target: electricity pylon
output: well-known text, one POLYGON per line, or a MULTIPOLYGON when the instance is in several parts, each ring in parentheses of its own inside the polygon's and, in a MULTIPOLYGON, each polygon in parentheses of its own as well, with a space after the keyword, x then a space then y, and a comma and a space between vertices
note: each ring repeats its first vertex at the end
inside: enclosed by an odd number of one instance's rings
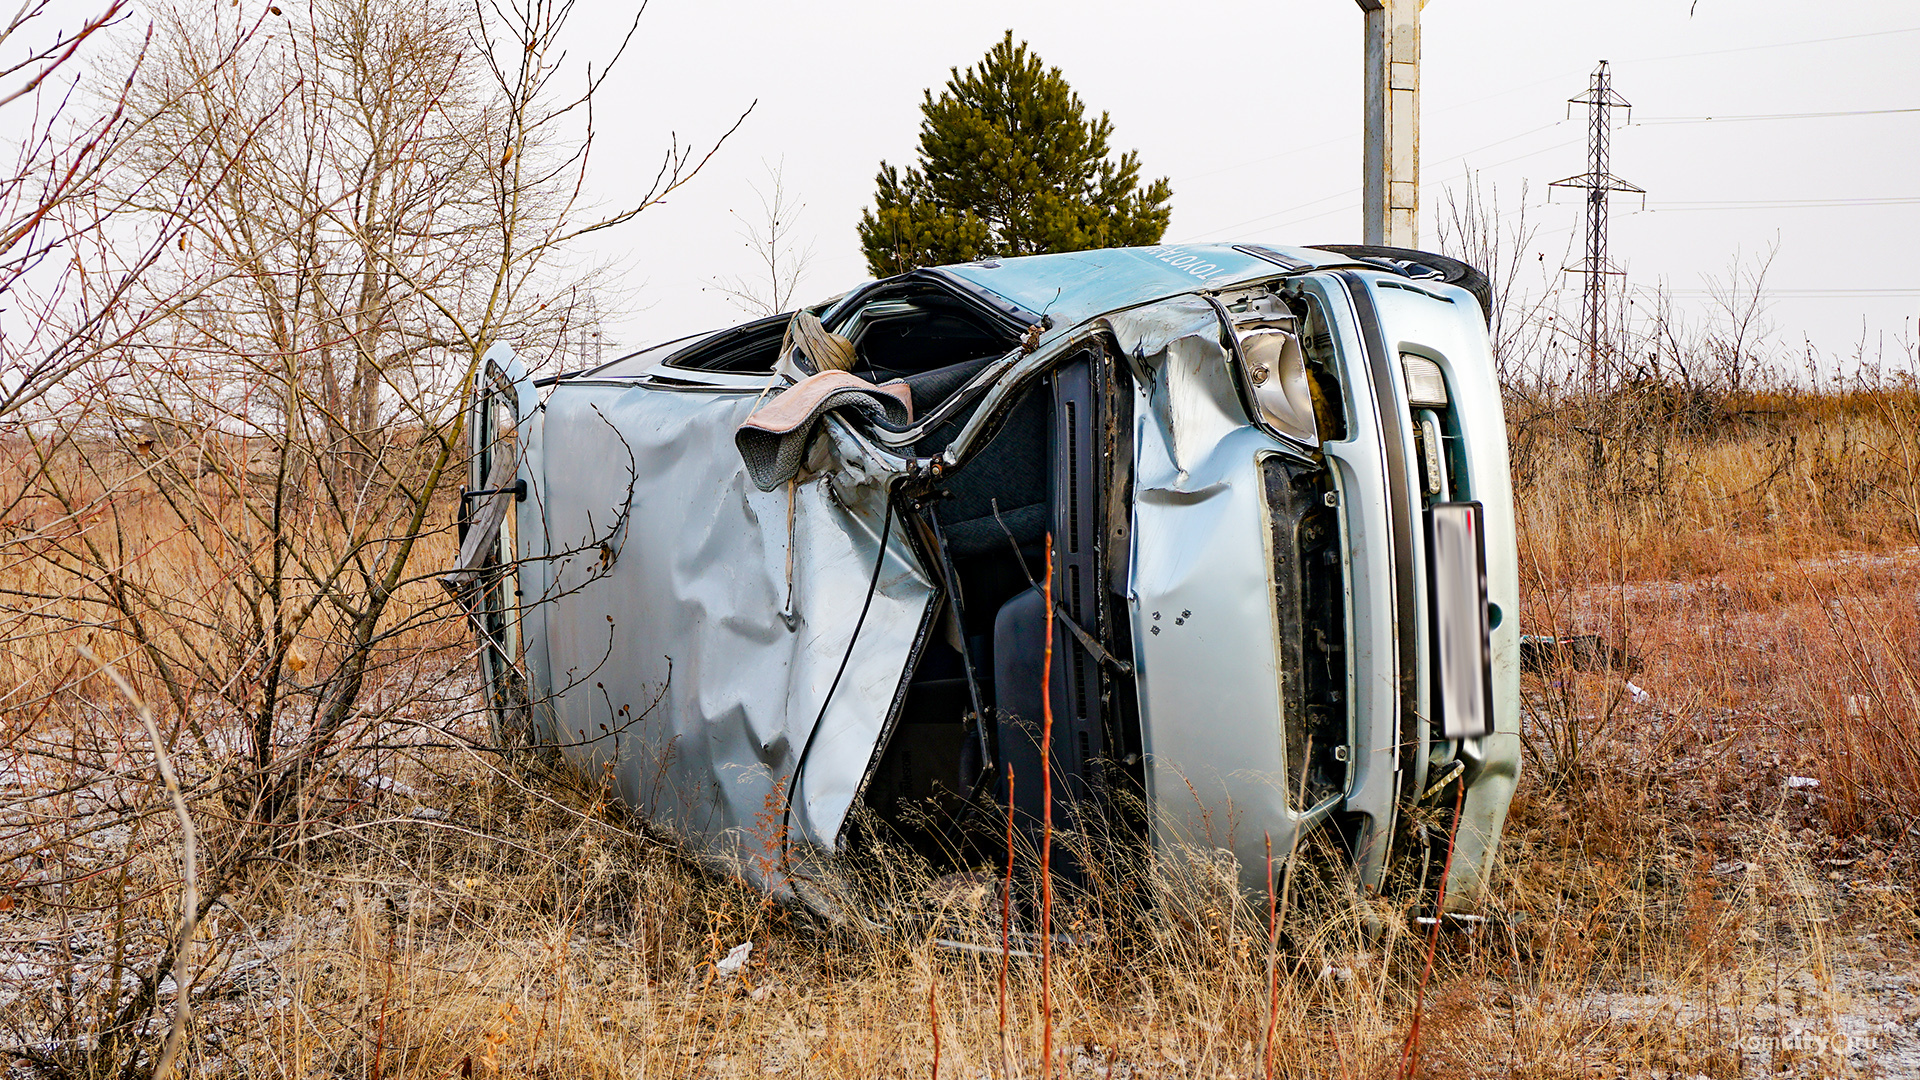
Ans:
POLYGON ((1610 173, 1610 109, 1615 108, 1631 109, 1630 104, 1612 88, 1608 62, 1602 60, 1595 70, 1587 93, 1568 99, 1570 104, 1586 104, 1589 109, 1589 139, 1588 172, 1552 182, 1549 187, 1581 188, 1587 191, 1586 254, 1580 263, 1564 270, 1585 275, 1582 317, 1589 382, 1597 376, 1602 359, 1610 348, 1605 278, 1624 274, 1608 261, 1608 196, 1615 191, 1642 194, 1644 203, 1645 190, 1610 173))

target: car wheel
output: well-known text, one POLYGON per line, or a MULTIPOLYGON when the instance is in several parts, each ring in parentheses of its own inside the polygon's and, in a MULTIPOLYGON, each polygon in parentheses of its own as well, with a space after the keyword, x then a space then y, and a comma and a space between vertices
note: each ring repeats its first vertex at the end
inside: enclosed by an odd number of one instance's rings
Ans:
POLYGON ((1491 319, 1492 287, 1486 275, 1471 265, 1451 257, 1418 250, 1378 245, 1316 245, 1314 250, 1324 250, 1369 262, 1386 264, 1388 268, 1415 278, 1435 278, 1464 289, 1474 296, 1489 324, 1491 319))

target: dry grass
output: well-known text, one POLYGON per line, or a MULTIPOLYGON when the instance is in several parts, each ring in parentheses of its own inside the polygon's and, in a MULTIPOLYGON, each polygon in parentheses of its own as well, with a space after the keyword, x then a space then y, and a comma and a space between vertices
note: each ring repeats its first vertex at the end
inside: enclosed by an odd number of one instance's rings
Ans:
MULTIPOLYGON (((390 798, 345 836, 317 841, 301 863, 264 874, 209 931, 218 943, 194 1027, 198 1069, 251 1075, 466 1076, 930 1075, 936 1020, 946 1076, 999 1075, 1002 1050, 996 1007, 998 956, 942 950, 927 931, 828 930, 769 907, 759 895, 690 870, 658 844, 631 835, 587 790, 519 783, 470 759, 418 806, 390 798), (744 941, 755 946, 745 967, 722 975, 713 965, 744 941)), ((1861 928, 1887 935, 1888 955, 1901 958, 1912 910, 1838 901, 1792 834, 1791 807, 1773 806, 1731 870, 1654 802, 1589 809, 1584 832, 1561 827, 1562 805, 1528 800, 1518 812, 1501 896, 1512 926, 1442 937, 1423 1025, 1423 1075, 1564 1076, 1743 1075, 1739 1043, 1771 1031, 1836 1031, 1860 1013, 1858 973, 1874 967, 1861 928)), ((1236 905, 1211 859, 1163 868, 1161 909, 1140 935, 1057 952, 1053 987, 1064 1073, 1086 1076, 1263 1076, 1269 1004, 1261 905, 1236 905)), ((1409 1027, 1425 935, 1392 906, 1354 898, 1338 878, 1307 884, 1284 936, 1274 1063, 1278 1076, 1393 1076, 1409 1027)), ((1009 1054, 1019 1075, 1039 1076, 1036 961, 1013 960, 1009 1054)), ((992 935, 992 915, 961 907, 949 919, 992 935)))
MULTIPOLYGON (((1889 1076, 1920 1074, 1915 966, 1920 694, 1920 535, 1901 495, 1912 396, 1746 400, 1700 431, 1623 420, 1619 402, 1538 416, 1517 432, 1527 629, 1601 633, 1640 661, 1634 669, 1529 675, 1524 688, 1533 750, 1508 830, 1490 923, 1430 938, 1407 901, 1359 895, 1330 859, 1304 862, 1272 950, 1264 897, 1236 898, 1228 869, 1200 853, 1164 853, 1149 874, 1156 904, 1139 919, 1056 951, 1052 976, 1058 1074, 1091 1077, 1426 1076, 1586 1077, 1889 1076), (1417 1014, 1419 1060, 1406 1058, 1417 1014)), ((941 917, 894 930, 821 926, 689 865, 574 780, 511 770, 480 749, 458 626, 445 623, 396 654, 374 691, 390 704, 359 737, 369 747, 318 788, 303 840, 257 866, 203 927, 188 1067, 198 1073, 274 1078, 930 1076, 1042 1076, 1037 959, 1011 959, 1007 1030, 998 1022, 1000 955, 939 947, 940 933, 999 940, 993 890, 928 881, 903 860, 869 883, 877 907, 945 905, 941 917), (750 941, 745 965, 720 963, 750 941)), ((60 1072, 63 1039, 85 1041, 87 1000, 163 938, 178 870, 142 744, 103 685, 65 681, 43 709, 6 712, 13 773, 3 799, 7 890, 0 894, 0 1018, 22 1076, 60 1072), (120 768, 80 776, 46 750, 77 731, 114 743, 120 768), (107 834, 87 831, 88 807, 133 806, 107 834)), ((10 658, 16 678, 43 686, 72 663, 56 627, 10 658)), ((1062 902, 1060 926, 1125 903, 1099 894, 1062 902)))

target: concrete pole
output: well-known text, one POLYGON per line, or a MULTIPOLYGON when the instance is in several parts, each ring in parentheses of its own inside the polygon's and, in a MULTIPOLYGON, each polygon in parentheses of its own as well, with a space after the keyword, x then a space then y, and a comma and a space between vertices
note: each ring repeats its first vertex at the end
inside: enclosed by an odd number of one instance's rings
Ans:
POLYGON ((1365 136, 1363 160, 1363 239, 1366 244, 1418 248, 1420 11, 1426 0, 1357 0, 1365 18, 1365 136))

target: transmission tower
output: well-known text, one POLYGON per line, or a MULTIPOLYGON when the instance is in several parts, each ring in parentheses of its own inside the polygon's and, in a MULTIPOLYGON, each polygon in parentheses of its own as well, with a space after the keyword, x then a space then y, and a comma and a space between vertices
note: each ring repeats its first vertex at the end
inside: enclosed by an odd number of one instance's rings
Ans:
POLYGON ((1569 99, 1569 105, 1586 104, 1589 111, 1588 171, 1550 183, 1550 187, 1581 188, 1587 191, 1586 252, 1583 261, 1565 271, 1584 275, 1582 315, 1588 378, 1594 378, 1609 347, 1606 296, 1606 277, 1624 275, 1608 259, 1608 200, 1611 192, 1641 193, 1644 202, 1645 190, 1611 174, 1609 164, 1610 110, 1614 108, 1631 109, 1630 104, 1612 88, 1608 62, 1602 60, 1595 70, 1587 93, 1569 99))

